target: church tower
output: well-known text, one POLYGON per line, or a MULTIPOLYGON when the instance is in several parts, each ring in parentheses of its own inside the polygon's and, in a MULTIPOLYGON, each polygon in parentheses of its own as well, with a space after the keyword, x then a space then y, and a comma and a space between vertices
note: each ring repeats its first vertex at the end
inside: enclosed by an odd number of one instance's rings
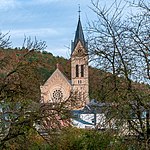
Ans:
POLYGON ((88 72, 88 48, 87 43, 84 38, 84 36, 80 19, 80 15, 79 14, 79 18, 77 27, 75 35, 74 41, 72 41, 71 52, 71 78, 73 89, 73 90, 78 96, 83 103, 84 105, 88 103, 89 103, 89 89, 88 72))

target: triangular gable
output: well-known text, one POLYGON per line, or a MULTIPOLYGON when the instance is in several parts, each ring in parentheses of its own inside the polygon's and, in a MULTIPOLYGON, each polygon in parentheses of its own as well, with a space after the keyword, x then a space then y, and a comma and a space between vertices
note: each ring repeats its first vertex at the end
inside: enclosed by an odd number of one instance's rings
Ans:
POLYGON ((78 41, 78 42, 73 52, 72 51, 72 56, 76 55, 74 56, 78 55, 82 55, 80 56, 87 55, 87 51, 86 50, 83 46, 81 42, 82 41, 78 41))
POLYGON ((71 84, 65 75, 57 68, 54 72, 48 79, 44 84, 43 86, 45 86, 49 85, 49 84, 53 79, 54 78, 58 75, 57 74, 70 86, 71 86, 71 84))

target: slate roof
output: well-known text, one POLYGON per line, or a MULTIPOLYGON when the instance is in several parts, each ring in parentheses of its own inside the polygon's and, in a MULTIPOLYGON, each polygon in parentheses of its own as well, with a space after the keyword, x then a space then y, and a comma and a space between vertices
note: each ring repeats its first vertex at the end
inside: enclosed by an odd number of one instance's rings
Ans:
POLYGON ((87 42, 85 40, 83 31, 80 19, 80 16, 78 22, 78 23, 75 35, 74 41, 72 43, 72 49, 71 47, 72 51, 73 52, 78 42, 80 41, 85 49, 87 49, 87 42))
POLYGON ((107 113, 106 108, 110 106, 110 104, 108 103, 103 103, 92 100, 88 105, 84 105, 86 106, 82 109, 78 110, 72 110, 72 114, 94 114, 94 113, 98 114, 107 113))

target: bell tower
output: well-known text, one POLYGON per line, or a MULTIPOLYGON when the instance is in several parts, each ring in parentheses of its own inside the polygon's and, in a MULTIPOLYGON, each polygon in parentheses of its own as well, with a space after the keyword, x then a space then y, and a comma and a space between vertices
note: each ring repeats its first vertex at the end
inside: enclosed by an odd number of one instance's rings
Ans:
MULTIPOLYGON (((87 43, 84 38, 84 36, 80 19, 80 14, 79 15, 78 23, 75 35, 74 41, 72 41, 71 48, 71 79, 74 93, 75 91, 78 96, 80 101, 81 100, 83 102, 82 104, 84 105, 88 103, 89 103, 89 88, 88 71, 88 48, 87 43)), ((80 11, 78 12, 80 13, 80 11)))

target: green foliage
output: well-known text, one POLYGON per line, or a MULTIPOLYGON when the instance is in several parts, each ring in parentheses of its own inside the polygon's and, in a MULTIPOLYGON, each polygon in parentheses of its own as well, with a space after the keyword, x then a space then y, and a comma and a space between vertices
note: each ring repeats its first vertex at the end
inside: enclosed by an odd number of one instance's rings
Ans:
POLYGON ((72 128, 66 128, 58 135, 54 137, 53 138, 52 144, 50 146, 52 150, 111 150, 109 149, 116 150, 126 150, 129 148, 129 144, 127 147, 126 142, 125 142, 120 139, 117 139, 111 131, 102 132, 100 131, 95 130, 91 130, 72 128))
POLYGON ((13 138, 10 140, 4 143, 6 144, 2 147, 0 147, 0 150, 2 149, 5 150, 39 150, 37 149, 44 150, 49 150, 50 148, 50 147, 46 141, 35 131, 35 130, 31 129, 24 135, 20 135, 15 138, 13 138))
MULTIPOLYGON (((35 106, 39 104, 40 96, 40 85, 44 83, 47 78, 54 72, 57 63, 63 62, 63 64, 67 69, 67 65, 64 64, 68 61, 61 57, 55 57, 50 53, 43 53, 35 51, 30 51, 26 49, 19 50, 17 49, 13 50, 13 49, 8 50, 2 49, 0 51, 0 65, 1 63, 0 70, 0 99, 1 109, 2 113, 0 113, 1 125, 1 129, 5 130, 0 130, 0 134, 2 134, 0 145, 0 149, 14 149, 12 150, 19 149, 49 149, 48 143, 42 142, 38 143, 38 141, 35 137, 35 133, 30 131, 34 128, 33 126, 34 122, 39 119, 40 115, 39 110, 39 106, 35 106), (9 124, 6 126, 6 122, 9 124)), ((37 138, 40 135, 36 134, 37 138)))
POLYGON ((48 68, 40 67, 36 70, 38 71, 40 76, 41 76, 44 81, 46 81, 53 72, 53 69, 52 71, 47 69, 48 68))

